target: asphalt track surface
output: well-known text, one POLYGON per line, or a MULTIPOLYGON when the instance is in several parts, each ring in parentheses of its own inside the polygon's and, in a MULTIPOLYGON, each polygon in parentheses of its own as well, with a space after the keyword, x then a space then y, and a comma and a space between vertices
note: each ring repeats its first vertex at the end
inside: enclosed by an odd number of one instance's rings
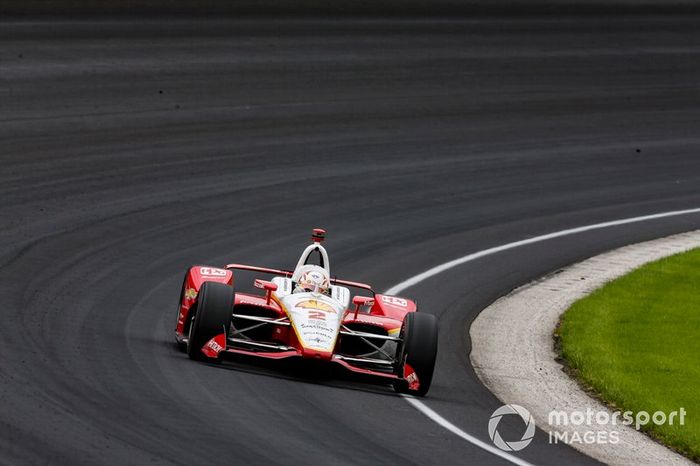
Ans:
MULTIPOLYGON (((430 267, 471 252, 565 228, 652 213, 700 206, 700 19, 693 17, 416 20, 225 20, 18 22, 0 24, 0 294, 3 304, 0 332, 0 464, 300 464, 506 464, 433 423, 387 388, 344 379, 301 377, 283 368, 240 364, 222 367, 190 362, 173 344, 175 306, 183 272, 190 263, 223 264, 232 261, 282 267, 293 266, 313 227, 324 226, 334 274, 385 289, 430 267)), ((422 310, 439 316, 440 345, 434 385, 424 403, 465 431, 488 442, 487 418, 501 403, 481 385, 469 364, 468 325, 480 310, 512 288, 559 267, 621 245, 700 227, 700 215, 689 215, 593 231, 510 250, 469 263, 406 290, 422 310)), ((519 456, 536 464, 581 464, 593 462, 567 446, 551 446, 542 432, 519 456)), ((502 432, 518 436, 523 428, 510 422, 502 432)))

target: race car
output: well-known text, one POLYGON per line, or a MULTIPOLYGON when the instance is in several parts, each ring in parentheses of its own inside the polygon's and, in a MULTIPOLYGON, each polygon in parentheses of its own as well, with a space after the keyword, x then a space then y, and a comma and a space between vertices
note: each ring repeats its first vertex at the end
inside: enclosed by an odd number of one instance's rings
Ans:
POLYGON ((376 294, 368 284, 332 278, 328 254, 322 243, 326 235, 324 229, 313 229, 312 243, 303 251, 293 271, 239 264, 229 264, 222 268, 204 265, 191 266, 186 272, 181 291, 175 332, 177 343, 193 360, 218 361, 229 355, 242 355, 272 359, 300 358, 340 365, 350 371, 381 379, 392 384, 397 392, 423 396, 428 392, 432 380, 437 350, 438 330, 435 316, 417 311, 416 303, 408 298, 376 294), (252 273, 253 292, 242 291, 241 276, 252 273), (351 288, 359 292, 351 299, 351 288))

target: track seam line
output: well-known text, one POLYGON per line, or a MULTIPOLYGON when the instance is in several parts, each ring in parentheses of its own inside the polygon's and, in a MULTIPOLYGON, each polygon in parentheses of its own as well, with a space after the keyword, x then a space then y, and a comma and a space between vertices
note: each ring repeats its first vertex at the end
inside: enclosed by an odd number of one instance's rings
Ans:
MULTIPOLYGON (((700 208, 689 209, 663 212, 659 213, 610 221, 557 231, 497 246, 472 253, 438 265, 403 281, 386 290, 384 294, 395 295, 432 277, 456 267, 483 257, 523 246, 546 241, 553 239, 585 232, 617 226, 669 217, 700 213, 700 208)), ((437 424, 474 445, 519 466, 534 466, 533 464, 488 444, 467 433, 430 408, 423 402, 416 398, 409 395, 401 395, 409 404, 437 424)))

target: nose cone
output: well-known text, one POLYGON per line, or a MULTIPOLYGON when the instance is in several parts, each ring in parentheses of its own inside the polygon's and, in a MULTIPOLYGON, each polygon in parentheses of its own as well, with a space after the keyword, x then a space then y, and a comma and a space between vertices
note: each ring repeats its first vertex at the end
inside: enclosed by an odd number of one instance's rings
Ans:
POLYGON ((315 349, 311 348, 302 348, 302 357, 306 359, 322 360, 326 361, 330 361, 332 357, 332 352, 328 352, 315 349))

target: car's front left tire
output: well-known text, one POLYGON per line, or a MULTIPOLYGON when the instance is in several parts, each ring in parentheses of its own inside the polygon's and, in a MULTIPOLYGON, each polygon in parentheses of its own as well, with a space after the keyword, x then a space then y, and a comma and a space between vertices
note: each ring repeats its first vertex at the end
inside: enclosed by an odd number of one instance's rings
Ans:
POLYGON ((203 346, 214 337, 222 333, 227 335, 233 310, 234 298, 233 287, 222 283, 214 282, 204 282, 199 291, 196 303, 190 312, 195 311, 190 326, 187 348, 188 356, 192 359, 201 360, 208 359, 201 351, 203 346))

